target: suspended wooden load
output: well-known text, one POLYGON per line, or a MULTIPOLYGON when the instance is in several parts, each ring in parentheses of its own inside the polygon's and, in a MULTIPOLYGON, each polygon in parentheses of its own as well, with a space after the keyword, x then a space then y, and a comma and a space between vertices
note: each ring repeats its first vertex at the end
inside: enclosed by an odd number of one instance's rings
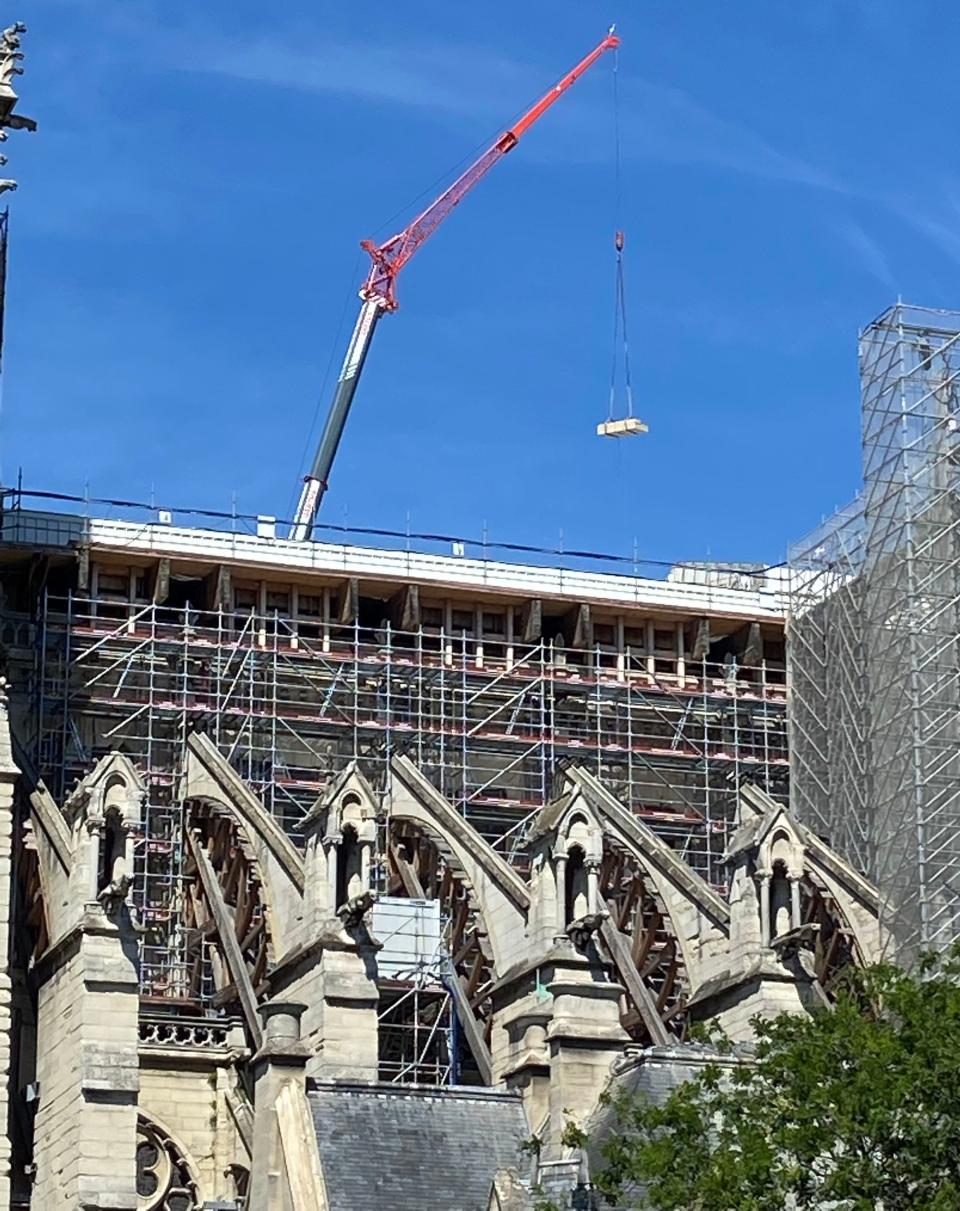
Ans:
POLYGON ((615 437, 623 437, 648 432, 648 425, 637 418, 629 416, 618 420, 611 419, 600 423, 597 427, 598 436, 615 437))
POLYGON ((597 426, 597 436, 619 438, 642 434, 648 431, 648 426, 638 418, 634 416, 627 330, 623 264, 624 232, 618 229, 615 237, 616 267, 615 314, 611 379, 608 418, 597 426), (626 416, 616 417, 618 378, 618 368, 622 355, 623 389, 625 398, 626 416))

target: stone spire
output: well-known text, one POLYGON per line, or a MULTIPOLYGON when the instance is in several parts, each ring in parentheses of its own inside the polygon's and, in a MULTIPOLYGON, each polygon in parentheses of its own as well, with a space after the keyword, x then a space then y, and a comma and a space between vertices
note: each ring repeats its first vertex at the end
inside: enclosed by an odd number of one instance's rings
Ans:
MULTIPOLYGON (((20 64, 24 57, 20 47, 20 35, 26 32, 26 26, 21 22, 16 22, 0 32, 0 142, 7 139, 6 128, 35 131, 38 125, 34 120, 14 111, 19 98, 13 87, 15 77, 24 73, 20 64)), ((17 188, 17 181, 10 179, 0 179, 0 193, 17 188)), ((7 164, 6 157, 0 155, 0 166, 7 164)))

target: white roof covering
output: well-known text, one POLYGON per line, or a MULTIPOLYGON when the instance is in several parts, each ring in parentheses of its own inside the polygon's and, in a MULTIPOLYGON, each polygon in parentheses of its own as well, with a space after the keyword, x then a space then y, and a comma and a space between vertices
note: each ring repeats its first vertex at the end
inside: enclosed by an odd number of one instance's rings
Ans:
POLYGON ((320 574, 518 595, 527 598, 544 598, 729 616, 782 622, 786 606, 786 586, 775 573, 755 577, 756 588, 733 588, 711 583, 690 583, 442 555, 316 542, 305 542, 160 524, 92 519, 89 523, 91 550, 136 556, 164 557, 203 562, 240 564, 252 570, 293 575, 320 574))

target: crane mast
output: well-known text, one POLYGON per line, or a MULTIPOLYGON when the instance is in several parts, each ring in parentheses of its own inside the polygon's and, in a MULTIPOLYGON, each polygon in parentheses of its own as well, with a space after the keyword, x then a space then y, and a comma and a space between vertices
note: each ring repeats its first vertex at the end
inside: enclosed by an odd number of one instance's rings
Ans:
POLYGON ((328 479, 376 326, 382 314, 397 310, 396 281, 401 269, 488 170, 514 147, 523 135, 606 50, 615 49, 620 43, 612 27, 604 39, 510 127, 452 184, 402 231, 379 246, 366 239, 361 245, 371 258, 371 265, 360 292, 361 307, 338 378, 334 395, 310 472, 305 478, 289 538, 300 541, 311 538, 315 519, 328 484, 328 479))

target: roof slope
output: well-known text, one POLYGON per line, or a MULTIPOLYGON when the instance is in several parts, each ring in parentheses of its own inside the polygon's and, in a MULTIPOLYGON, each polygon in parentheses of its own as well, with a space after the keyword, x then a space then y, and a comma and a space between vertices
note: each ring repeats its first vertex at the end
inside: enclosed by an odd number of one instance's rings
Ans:
POLYGON ((317 1136, 327 1194, 331 1207, 360 1211, 451 1211, 486 1211, 493 1177, 497 1169, 522 1166, 521 1143, 530 1136, 520 1096, 484 1090, 311 1083, 307 1095, 317 1136))

